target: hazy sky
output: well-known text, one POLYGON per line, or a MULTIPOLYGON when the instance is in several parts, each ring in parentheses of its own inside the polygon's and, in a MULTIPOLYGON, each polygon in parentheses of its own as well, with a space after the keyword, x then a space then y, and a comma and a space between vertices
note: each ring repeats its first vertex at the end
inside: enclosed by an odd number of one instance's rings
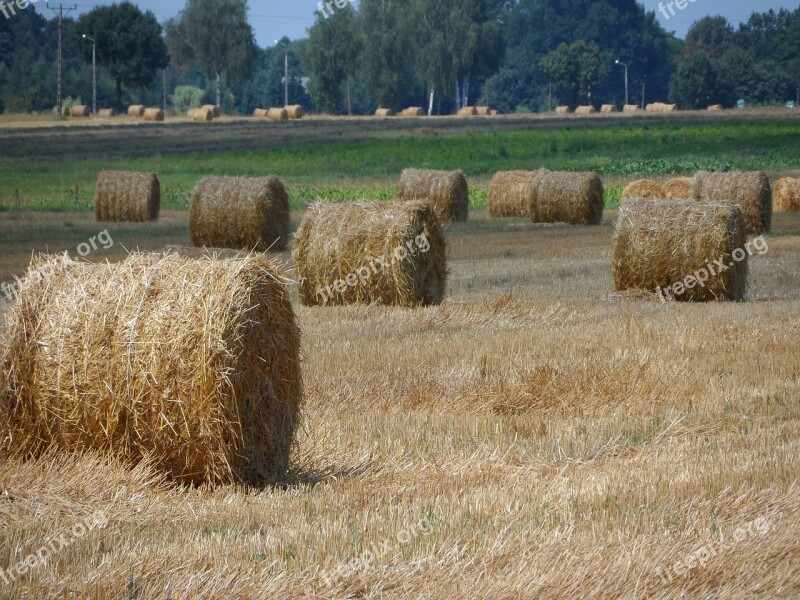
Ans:
MULTIPOLYGON (((314 24, 314 14, 319 0, 250 0, 250 21, 255 30, 258 43, 262 46, 272 45, 275 39, 286 35, 293 39, 305 37, 306 29, 314 24)), ((683 10, 675 9, 675 17, 668 10, 669 20, 657 11, 657 19, 667 31, 674 31, 682 38, 692 23, 707 15, 724 15, 736 26, 744 21, 755 11, 761 12, 770 9, 788 8, 793 10, 800 6, 800 0, 696 0, 683 10)), ((140 8, 152 11, 161 22, 177 14, 185 4, 185 0, 133 0, 140 8)), ((85 12, 98 5, 112 4, 111 1, 74 0, 78 6, 78 12, 85 12)), ((640 0, 648 10, 658 11, 659 1, 666 5, 669 0, 640 0)), ((45 14, 53 14, 45 9, 43 0, 39 0, 36 5, 37 10, 45 14)))

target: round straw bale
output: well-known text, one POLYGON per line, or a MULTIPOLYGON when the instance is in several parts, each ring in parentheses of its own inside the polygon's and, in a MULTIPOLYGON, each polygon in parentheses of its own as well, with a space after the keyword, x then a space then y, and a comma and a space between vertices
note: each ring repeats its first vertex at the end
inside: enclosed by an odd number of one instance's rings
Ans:
POLYGON ((708 107, 708 111, 716 112, 719 111, 723 111, 724 109, 723 105, 719 104, 713 104, 715 105, 711 105, 708 107))
POLYGON ((266 118, 268 115, 268 109, 257 108, 254 110, 253 117, 256 118, 266 118))
POLYGON ((479 114, 477 108, 473 106, 466 106, 461 108, 458 112, 458 116, 476 116, 479 114))
POLYGON ((616 113, 617 109, 615 105, 611 104, 605 104, 601 106, 601 113, 616 113))
POLYGON ((125 171, 102 171, 98 177, 95 193, 95 212, 96 220, 100 222, 141 222, 158 220, 160 208, 160 181, 155 173, 130 172, 125 171))
POLYGON ((108 108, 104 108, 98 110, 97 116, 101 118, 111 118, 116 116, 117 114, 115 110, 113 109, 108 108))
POLYGON ((193 192, 189 217, 190 238, 195 246, 264 251, 279 251, 286 248, 291 228, 290 209, 287 192, 282 182, 276 177, 251 178, 237 177, 207 177, 200 181, 193 192))
POLYGON ((572 111, 571 110, 569 106, 560 106, 556 107, 555 112, 557 114, 568 114, 572 111))
POLYGON ((0 420, 5 430, 0 438, 3 452, 24 457, 40 456, 48 452, 97 450, 136 464, 143 459, 171 479, 186 484, 264 483, 277 480, 285 472, 301 408, 302 386, 299 351, 300 339, 284 274, 259 254, 237 259, 191 259, 168 254, 133 254, 120 264, 77 262, 65 256, 50 260, 36 259, 22 284, 20 294, 9 315, 0 358, 0 420))
POLYGON ((462 171, 445 171, 437 170, 405 169, 402 173, 396 192, 396 199, 401 201, 418 200, 426 200, 432 203, 442 221, 446 222, 451 220, 464 221, 468 220, 469 203, 468 184, 462 171))
POLYGON ((601 223, 604 209, 604 190, 602 181, 596 173, 564 172, 555 172, 542 169, 537 174, 535 181, 536 191, 528 213, 533 223, 552 223, 561 222, 571 224, 580 224, 597 225, 601 223))
POLYGON ((89 106, 85 105, 73 105, 69 110, 69 116, 76 118, 88 117, 91 113, 89 106))
POLYGON ((771 228, 772 212, 772 192, 769 178, 766 173, 759 171, 754 172, 699 172, 695 175, 694 182, 696 197, 700 201, 717 203, 733 201, 741 206, 744 213, 747 233, 756 235, 769 232, 771 228))
POLYGON ((401 111, 401 116, 414 117, 421 117, 426 115, 425 111, 420 107, 409 107, 401 111))
POLYGON ((729 300, 742 301, 745 297, 748 271, 744 217, 740 207, 730 203, 723 204, 699 203, 693 200, 658 200, 634 199, 621 208, 614 239, 613 266, 615 284, 617 291, 638 290, 659 293, 662 298, 673 297, 677 300, 686 301, 729 300), (727 270, 723 271, 714 261, 726 266, 727 270))
POLYGON ((439 219, 431 204, 422 200, 403 203, 370 202, 342 204, 318 203, 309 208, 295 237, 293 252, 299 284, 299 297, 304 305, 384 304, 411 307, 440 304, 444 298, 447 278, 446 257, 446 244, 439 219))
POLYGON ((774 190, 774 210, 777 212, 783 212, 800 211, 800 179, 796 178, 782 178, 776 182, 774 190))
POLYGON ((284 121, 288 120, 289 116, 287 110, 283 108, 277 108, 273 107, 268 110, 267 115, 267 119, 271 121, 284 121))
POLYGON ((157 122, 164 121, 165 117, 165 114, 163 110, 159 108, 147 108, 144 113, 144 120, 150 122, 157 122))
POLYGON ((638 105, 632 104, 628 104, 623 106, 623 113, 636 113, 640 111, 640 107, 638 105))
POLYGON ((208 122, 214 120, 214 115, 212 110, 208 108, 197 108, 189 111, 189 116, 193 121, 198 122, 208 122))
POLYGON ((694 187, 694 180, 689 177, 672 178, 663 184, 663 188, 667 199, 674 200, 680 200, 695 199, 696 195, 694 187))
POLYGON ((221 110, 219 106, 212 104, 207 104, 200 107, 203 110, 210 110, 213 118, 217 118, 221 117, 221 110))
POLYGON ((378 108, 375 113, 376 118, 377 117, 390 117, 395 116, 395 112, 392 109, 388 108, 378 108))
POLYGON ((480 116, 490 116, 491 112, 491 108, 488 106, 477 106, 476 109, 476 114, 480 116))
POLYGON ((620 204, 635 198, 641 198, 662 200, 668 198, 663 186, 655 181, 646 179, 638 180, 631 183, 624 189, 620 198, 620 204))
POLYGON ((596 114, 596 109, 592 106, 578 106, 575 111, 575 115, 581 115, 596 114))
POLYGON ((490 215, 496 217, 504 217, 527 216, 531 206, 535 205, 536 184, 535 186, 536 171, 503 171, 495 174, 490 183, 488 193, 488 207, 490 215))
POLYGON ((502 114, 502 112, 498 109, 491 109, 490 114, 490 116, 498 116, 502 114))
POLYGON ((146 109, 145 105, 131 105, 128 109, 128 116, 137 117, 143 117, 146 109))
POLYGON ((302 119, 305 114, 301 105, 288 105, 284 107, 287 111, 289 119, 294 120, 302 119))

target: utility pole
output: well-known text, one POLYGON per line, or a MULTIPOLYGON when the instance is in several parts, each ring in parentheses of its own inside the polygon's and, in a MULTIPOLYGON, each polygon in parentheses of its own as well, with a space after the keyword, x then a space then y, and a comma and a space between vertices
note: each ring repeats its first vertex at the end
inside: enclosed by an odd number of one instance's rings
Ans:
POLYGON ((50 6, 48 1, 46 6, 58 16, 58 43, 57 66, 57 112, 59 117, 63 115, 62 90, 62 39, 63 19, 66 9, 66 14, 78 9, 76 5, 71 5, 66 7, 62 4, 59 4, 58 9, 50 6))

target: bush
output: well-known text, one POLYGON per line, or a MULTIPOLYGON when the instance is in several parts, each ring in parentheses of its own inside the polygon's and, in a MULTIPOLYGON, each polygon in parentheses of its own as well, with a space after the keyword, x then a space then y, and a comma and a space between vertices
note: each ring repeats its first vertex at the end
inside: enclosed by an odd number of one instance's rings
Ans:
POLYGON ((185 113, 191 108, 196 108, 201 107, 205 91, 200 88, 192 86, 177 86, 173 95, 173 105, 176 111, 180 114, 185 113))

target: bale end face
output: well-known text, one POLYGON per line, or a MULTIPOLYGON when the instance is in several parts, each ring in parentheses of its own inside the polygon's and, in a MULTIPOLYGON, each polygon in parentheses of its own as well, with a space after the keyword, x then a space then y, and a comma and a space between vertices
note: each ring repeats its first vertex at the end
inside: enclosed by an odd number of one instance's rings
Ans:
POLYGON ((158 221, 160 209, 160 183, 156 173, 145 173, 122 171, 102 171, 98 177, 95 193, 95 214, 97 222, 135 222, 158 221))
POLYGON ((426 200, 432 203, 442 221, 446 222, 452 220, 462 222, 468 220, 469 206, 469 194, 467 181, 462 171, 451 171, 412 169, 404 169, 397 187, 396 199, 400 201, 421 200, 426 200))
POLYGON ((745 223, 741 208, 734 204, 704 204, 691 200, 656 200, 634 199, 621 208, 614 237, 613 272, 617 291, 636 290, 657 294, 663 302, 670 299, 681 301, 743 300, 746 292, 748 267, 747 262, 745 223), (714 266, 717 262, 728 267, 724 270, 714 266))
POLYGON ((696 191, 694 187, 694 180, 689 177, 672 178, 663 184, 663 188, 667 199, 674 200, 687 200, 696 198, 696 191))
POLYGON ((774 190, 774 210, 777 212, 785 212, 800 211, 800 179, 796 178, 782 178, 776 182, 774 190))

